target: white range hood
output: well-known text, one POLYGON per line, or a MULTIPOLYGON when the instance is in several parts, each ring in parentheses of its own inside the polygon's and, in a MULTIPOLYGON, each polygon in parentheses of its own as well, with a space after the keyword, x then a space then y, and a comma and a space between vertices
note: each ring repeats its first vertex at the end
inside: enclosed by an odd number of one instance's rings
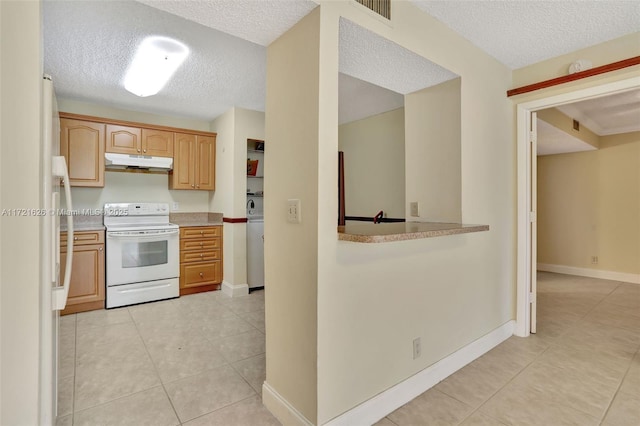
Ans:
POLYGON ((105 167, 112 169, 122 169, 131 168, 155 170, 162 170, 167 171, 172 169, 173 162, 173 158, 138 155, 134 155, 111 153, 105 153, 105 167))

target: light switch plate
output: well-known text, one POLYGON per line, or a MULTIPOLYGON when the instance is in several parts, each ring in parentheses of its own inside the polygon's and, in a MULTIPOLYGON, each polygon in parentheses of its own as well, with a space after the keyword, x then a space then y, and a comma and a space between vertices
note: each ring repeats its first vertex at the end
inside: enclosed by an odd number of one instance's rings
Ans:
POLYGON ((178 211, 179 209, 179 202, 173 202, 172 205, 172 210, 174 211, 178 211))
POLYGON ((288 199, 288 210, 287 221, 290 223, 301 223, 301 204, 299 199, 288 199))

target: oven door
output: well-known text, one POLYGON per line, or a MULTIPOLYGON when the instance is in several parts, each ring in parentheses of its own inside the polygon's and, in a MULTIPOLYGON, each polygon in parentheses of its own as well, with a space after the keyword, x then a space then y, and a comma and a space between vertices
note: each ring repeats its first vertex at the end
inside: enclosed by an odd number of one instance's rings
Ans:
POLYGON ((107 286, 110 286, 179 277, 179 229, 173 229, 169 230, 117 231, 107 231, 106 252, 107 270, 107 286))

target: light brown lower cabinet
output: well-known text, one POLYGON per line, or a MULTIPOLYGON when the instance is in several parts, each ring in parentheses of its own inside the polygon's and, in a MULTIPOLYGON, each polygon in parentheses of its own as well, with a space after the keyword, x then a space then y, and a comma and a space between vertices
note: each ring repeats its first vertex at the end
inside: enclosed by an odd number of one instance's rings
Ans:
MULTIPOLYGON (((63 315, 100 309, 104 309, 105 305, 105 256, 104 231, 81 231, 74 233, 74 250, 69 293, 66 308, 60 313, 63 315)), ((65 231, 61 236, 61 271, 60 282, 64 281, 64 273, 67 251, 67 235, 65 231)))
POLYGON ((222 261, 222 226, 204 226, 202 227, 185 227, 180 229, 180 296, 184 295, 213 290, 219 290, 221 285, 223 276, 222 261))

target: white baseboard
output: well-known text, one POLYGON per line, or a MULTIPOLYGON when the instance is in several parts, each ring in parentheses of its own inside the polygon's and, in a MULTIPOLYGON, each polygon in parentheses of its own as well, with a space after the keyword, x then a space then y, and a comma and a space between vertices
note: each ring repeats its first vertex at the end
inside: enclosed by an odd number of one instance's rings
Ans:
POLYGON ((313 423, 311 422, 297 410, 293 406, 265 381, 262 387, 262 397, 263 403, 270 412, 285 426, 313 426, 313 423))
POLYGON ((640 274, 623 273, 619 272, 593 269, 583 268, 561 265, 537 263, 537 270, 541 271, 565 274, 594 278, 625 282, 627 283, 640 284, 640 274))
POLYGON ((426 391, 466 365, 479 357, 512 336, 515 328, 515 321, 511 320, 487 334, 416 374, 326 423, 325 426, 338 426, 371 425, 426 391))
POLYGON ((226 281, 223 281, 222 286, 222 292, 226 295, 230 297, 235 297, 247 295, 249 294, 248 290, 249 290, 248 284, 244 284, 236 285, 230 283, 226 281))

